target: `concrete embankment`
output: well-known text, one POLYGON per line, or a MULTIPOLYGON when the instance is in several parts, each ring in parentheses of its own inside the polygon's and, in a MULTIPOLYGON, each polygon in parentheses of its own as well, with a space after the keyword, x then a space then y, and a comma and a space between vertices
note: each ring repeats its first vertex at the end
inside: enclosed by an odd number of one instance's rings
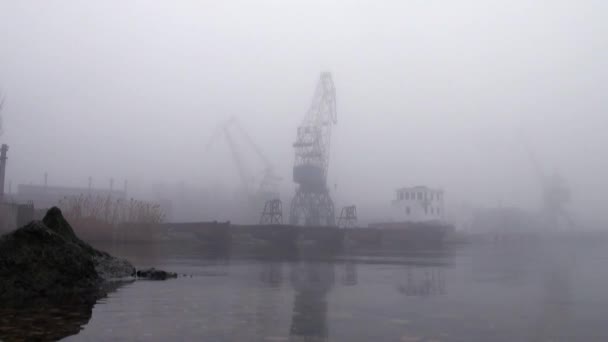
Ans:
POLYGON ((153 242, 190 241, 195 240, 211 248, 219 249, 226 248, 241 248, 249 246, 279 250, 297 250, 311 246, 318 248, 336 251, 346 248, 353 249, 361 248, 378 249, 401 248, 436 247, 443 244, 447 235, 453 227, 447 226, 415 226, 402 229, 392 227, 370 228, 358 228, 346 229, 334 227, 307 227, 288 225, 235 225, 228 222, 193 222, 191 223, 167 223, 155 226, 128 225, 118 228, 124 231, 119 234, 113 234, 114 238, 119 235, 118 242, 153 242))

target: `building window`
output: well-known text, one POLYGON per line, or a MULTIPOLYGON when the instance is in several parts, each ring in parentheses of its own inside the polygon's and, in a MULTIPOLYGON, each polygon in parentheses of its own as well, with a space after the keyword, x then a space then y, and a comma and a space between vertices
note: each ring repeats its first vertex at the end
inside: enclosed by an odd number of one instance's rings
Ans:
POLYGON ((429 208, 432 210, 430 210, 432 215, 434 214, 434 208, 433 207, 429 208))
POLYGON ((410 198, 409 193, 410 192, 405 192, 405 199, 408 200, 409 200, 409 196, 410 198))
POLYGON ((437 208, 436 211, 437 215, 441 214, 440 213, 440 208, 437 208))
POLYGON ((406 215, 410 215, 410 207, 408 206, 406 206, 405 210, 406 208, 406 215))
POLYGON ((434 199, 434 194, 432 191, 430 194, 430 200, 433 201, 434 199))
POLYGON ((403 200, 404 196, 403 192, 398 192, 398 198, 401 200, 403 200))
POLYGON ((417 198, 418 200, 422 200, 422 192, 418 192, 417 194, 417 198))

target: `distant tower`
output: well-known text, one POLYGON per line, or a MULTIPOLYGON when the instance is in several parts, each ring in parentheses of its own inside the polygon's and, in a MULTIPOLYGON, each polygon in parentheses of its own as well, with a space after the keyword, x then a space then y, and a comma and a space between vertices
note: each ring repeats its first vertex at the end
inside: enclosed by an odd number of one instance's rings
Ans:
POLYGON ((44 188, 46 192, 48 185, 48 174, 46 171, 44 174, 44 188))
POLYGON ((0 148, 0 202, 3 202, 4 198, 5 177, 6 165, 7 157, 8 145, 4 144, 2 144, 0 148))
POLYGON ((110 188, 110 192, 111 194, 113 190, 114 180, 113 178, 110 178, 110 186, 109 190, 110 188))
POLYGON ((90 195, 92 188, 92 184, 93 180, 91 176, 89 176, 88 179, 88 191, 90 195))

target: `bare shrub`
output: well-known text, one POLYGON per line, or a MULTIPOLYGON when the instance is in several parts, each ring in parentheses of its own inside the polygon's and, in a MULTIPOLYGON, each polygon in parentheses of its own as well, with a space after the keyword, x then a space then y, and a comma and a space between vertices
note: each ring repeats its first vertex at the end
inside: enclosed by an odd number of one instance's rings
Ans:
POLYGON ((108 237, 107 234, 111 232, 116 228, 123 228, 133 224, 143 227, 152 227, 163 222, 165 215, 159 204, 132 199, 114 198, 110 196, 92 195, 82 195, 65 197, 59 201, 59 205, 65 217, 79 234, 83 234, 85 239, 103 239, 108 237))

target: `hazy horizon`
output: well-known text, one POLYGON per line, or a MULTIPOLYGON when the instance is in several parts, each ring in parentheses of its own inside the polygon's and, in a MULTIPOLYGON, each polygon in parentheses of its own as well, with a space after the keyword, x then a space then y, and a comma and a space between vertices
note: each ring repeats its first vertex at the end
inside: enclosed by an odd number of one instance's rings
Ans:
MULTIPOLYGON (((422 184, 445 189, 449 206, 489 207, 501 205, 535 209, 539 206, 541 185, 525 150, 528 143, 548 175, 557 170, 569 183, 573 195, 569 209, 577 218, 605 222, 602 199, 608 191, 608 163, 603 156, 608 145, 608 104, 603 95, 608 79, 606 33, 608 3, 601 1, 490 1, 474 0, 453 2, 425 1, 392 2, 300 1, 161 2, 0 1, 0 91, 5 97, 1 142, 10 145, 6 182, 14 184, 42 183, 46 171, 51 185, 86 186, 90 175, 98 187, 107 186, 111 177, 120 188, 126 178, 134 188, 160 183, 185 183, 196 187, 240 184, 225 142, 219 139, 208 152, 204 148, 222 121, 236 116, 275 166, 283 180, 282 201, 290 201, 294 186, 291 177, 296 129, 309 106, 320 71, 331 71, 336 88, 338 123, 334 126, 328 184, 338 207, 356 203, 361 217, 373 218, 389 204, 397 187, 422 184)), ((252 172, 260 172, 260 165, 251 163, 252 172)))

